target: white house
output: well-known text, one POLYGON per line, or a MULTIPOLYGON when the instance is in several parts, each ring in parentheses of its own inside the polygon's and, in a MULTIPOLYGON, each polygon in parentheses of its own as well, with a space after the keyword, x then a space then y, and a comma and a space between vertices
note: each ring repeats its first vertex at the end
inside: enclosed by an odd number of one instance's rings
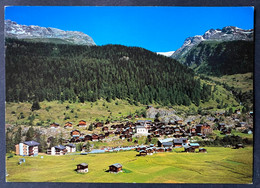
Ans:
POLYGON ((72 144, 68 144, 65 146, 67 150, 67 152, 76 152, 76 145, 72 144))
POLYGON ((136 132, 137 134, 146 135, 148 134, 148 129, 144 126, 136 126, 136 132))

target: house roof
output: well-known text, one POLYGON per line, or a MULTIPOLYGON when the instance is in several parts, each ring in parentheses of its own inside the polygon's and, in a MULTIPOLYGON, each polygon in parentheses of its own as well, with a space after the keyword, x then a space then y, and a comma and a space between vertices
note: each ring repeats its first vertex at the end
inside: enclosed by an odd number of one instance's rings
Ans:
POLYGON ((197 143, 190 143, 190 146, 199 146, 199 144, 197 143))
POLYGON ((24 142, 25 145, 32 146, 36 146, 41 145, 37 142, 35 141, 28 141, 24 142))
POLYGON ((56 149, 60 149, 61 150, 66 149, 66 147, 61 145, 55 146, 56 149))
POLYGON ((163 142, 162 145, 165 146, 172 146, 174 144, 171 142, 163 142))
POLYGON ((76 145, 75 145, 70 143, 65 146, 76 147, 76 145))
POLYGON ((113 167, 119 168, 123 166, 119 163, 116 163, 109 166, 115 166, 113 167))
POLYGON ((84 166, 85 167, 89 165, 86 163, 82 163, 77 165, 78 166, 84 166))

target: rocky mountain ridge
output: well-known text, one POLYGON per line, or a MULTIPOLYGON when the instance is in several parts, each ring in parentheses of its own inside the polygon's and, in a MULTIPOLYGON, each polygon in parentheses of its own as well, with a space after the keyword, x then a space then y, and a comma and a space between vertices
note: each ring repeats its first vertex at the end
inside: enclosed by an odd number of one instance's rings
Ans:
POLYGON ((198 44, 203 41, 231 41, 238 40, 253 41, 254 32, 253 29, 248 30, 244 30, 240 28, 232 26, 228 26, 221 29, 211 29, 207 31, 202 35, 197 35, 193 37, 190 37, 186 38, 182 47, 175 51, 171 56, 172 58, 177 59, 177 60, 181 58, 194 46, 198 44))
POLYGON ((43 27, 31 25, 30 26, 17 24, 17 23, 10 20, 5 20, 5 37, 23 39, 59 39, 59 41, 61 41, 65 43, 81 45, 87 45, 89 46, 96 45, 92 38, 84 33, 83 32, 75 31, 66 31, 55 28, 47 27, 43 27))

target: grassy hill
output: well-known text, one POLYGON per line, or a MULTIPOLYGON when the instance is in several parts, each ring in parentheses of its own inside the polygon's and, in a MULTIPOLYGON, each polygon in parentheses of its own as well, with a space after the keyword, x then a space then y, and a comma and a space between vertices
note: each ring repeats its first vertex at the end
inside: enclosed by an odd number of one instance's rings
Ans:
POLYGON ((208 153, 184 153, 182 148, 169 153, 158 153, 151 156, 139 157, 136 156, 137 152, 135 151, 112 153, 81 155, 54 156, 32 157, 25 157, 26 162, 21 165, 17 164, 20 157, 16 156, 11 158, 7 158, 6 163, 8 176, 6 177, 8 182, 99 182, 142 183, 226 183, 245 184, 252 183, 253 165, 253 147, 248 147, 241 149, 236 149, 216 147, 206 147, 208 153), (108 168, 108 166, 115 163, 120 163, 123 167, 123 172, 116 174, 105 172, 108 168), (85 174, 77 174, 75 171, 76 165, 84 162, 89 164, 89 172, 85 174))

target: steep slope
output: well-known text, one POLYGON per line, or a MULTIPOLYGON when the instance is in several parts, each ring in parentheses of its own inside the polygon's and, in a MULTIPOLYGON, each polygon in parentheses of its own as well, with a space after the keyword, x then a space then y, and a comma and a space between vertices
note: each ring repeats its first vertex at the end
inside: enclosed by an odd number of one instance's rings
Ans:
POLYGON ((184 55, 196 45, 203 41, 231 41, 238 40, 253 41, 253 29, 248 30, 244 30, 237 27, 232 26, 228 26, 221 29, 223 30, 217 29, 211 29, 207 31, 202 35, 195 35, 197 36, 187 38, 182 46, 182 47, 175 51, 175 52, 171 57, 178 60, 179 59, 183 58, 184 55))
POLYGON ((28 40, 37 41, 53 42, 60 43, 78 44, 81 45, 96 45, 92 38, 89 36, 81 32, 75 31, 65 31, 55 28, 46 27, 34 26, 33 25, 29 26, 17 24, 17 23, 10 20, 5 20, 5 37, 10 38, 15 38, 28 40))
POLYGON ((188 105, 192 102, 199 105, 201 99, 206 100, 210 95, 210 87, 205 86, 201 87, 200 80, 194 78, 194 72, 190 69, 174 60, 154 53, 150 51, 140 48, 117 45, 94 46, 67 45, 48 43, 32 43, 14 39, 8 39, 6 42, 6 101, 15 101, 50 100, 67 100, 84 102, 85 101, 95 101, 98 99, 103 98, 109 101, 116 98, 129 100, 131 102, 139 102, 143 104, 156 103, 165 105, 172 104, 181 104, 188 105))
POLYGON ((234 41, 222 42, 210 41, 206 41, 200 43, 194 47, 179 59, 180 62, 194 69, 198 73, 216 76, 227 75, 242 73, 253 72, 254 52, 254 43, 251 41, 234 41))

